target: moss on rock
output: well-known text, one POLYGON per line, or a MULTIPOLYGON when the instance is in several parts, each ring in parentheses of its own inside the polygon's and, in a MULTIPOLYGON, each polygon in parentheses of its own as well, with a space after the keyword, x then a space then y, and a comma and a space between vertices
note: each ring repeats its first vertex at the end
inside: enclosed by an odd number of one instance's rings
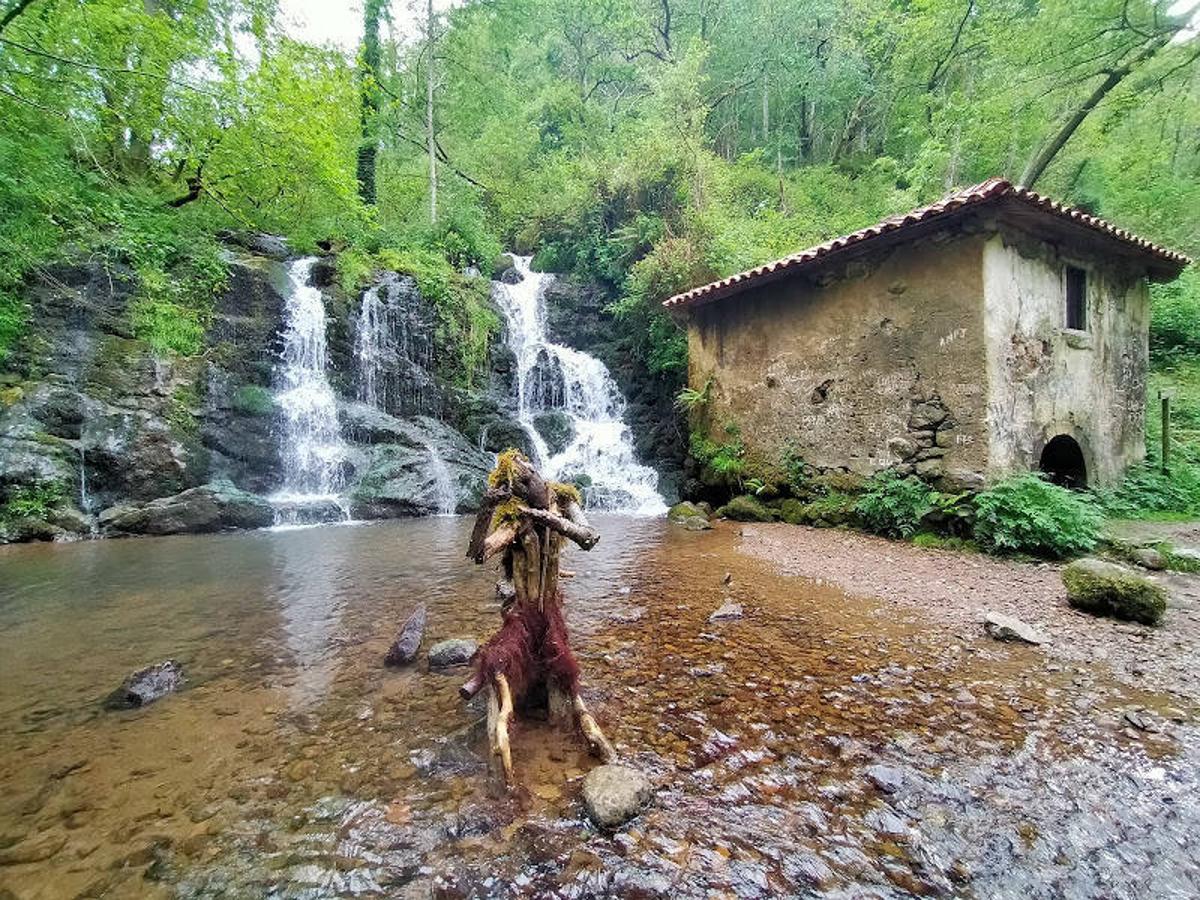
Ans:
POLYGON ((698 516, 706 517, 706 513, 701 507, 694 503, 687 501, 683 501, 671 507, 668 511, 668 519, 674 522, 682 522, 687 519, 698 516))
POLYGON ((1122 566, 1096 559, 1087 558, 1071 563, 1061 573, 1071 607, 1091 613, 1153 625, 1159 624, 1165 612, 1167 599, 1163 588, 1148 578, 1137 574, 1122 566))
POLYGON ((728 503, 716 510, 716 516, 738 521, 765 522, 775 521, 775 512, 750 495, 742 495, 733 498, 728 503))

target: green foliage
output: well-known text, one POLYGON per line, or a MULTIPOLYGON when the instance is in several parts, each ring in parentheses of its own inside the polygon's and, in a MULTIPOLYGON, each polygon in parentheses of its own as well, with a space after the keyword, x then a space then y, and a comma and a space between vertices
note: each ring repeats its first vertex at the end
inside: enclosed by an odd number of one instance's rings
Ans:
POLYGON ((1158 624, 1165 613, 1167 602, 1166 590, 1143 576, 1135 574, 1115 565, 1097 560, 1080 560, 1065 567, 1062 576, 1071 606, 1097 615, 1103 615, 1150 625, 1158 624))
POLYGON ((13 292, 0 288, 0 366, 4 363, 15 347, 24 329, 26 316, 26 311, 18 296, 13 292))
POLYGON ((980 548, 974 541, 953 535, 946 535, 932 531, 922 531, 912 536, 911 541, 913 545, 924 549, 941 549, 959 552, 979 552, 980 548))
POLYGON ((0 507, 0 520, 14 520, 24 518, 44 518, 63 498, 65 494, 63 486, 58 481, 40 481, 10 489, 6 500, 0 507))
POLYGON ((1153 518, 1185 518, 1200 515, 1200 471, 1193 465, 1182 463, 1172 467, 1169 474, 1162 473, 1161 468, 1152 464, 1131 468, 1120 485, 1116 489, 1096 491, 1096 498, 1105 514, 1114 518, 1140 519, 1153 518))
POLYGON ((675 399, 675 407, 690 415, 701 413, 707 407, 711 400, 714 381, 711 376, 699 390, 686 386, 679 391, 675 399))
POLYGON ((923 519, 933 508, 932 498, 935 492, 915 476, 900 478, 893 473, 883 473, 872 478, 865 493, 857 500, 855 511, 867 529, 886 536, 908 538, 916 532, 923 519))
POLYGON ((1028 473, 1010 478, 979 494, 975 500, 976 514, 975 537, 984 548, 992 552, 1006 553, 1011 552, 1058 558, 1074 555, 1091 550, 1097 543, 1101 521, 1099 510, 1089 497, 1053 484, 1034 474, 1028 473))
POLYGON ((1200 269, 1193 265, 1176 281, 1166 284, 1154 286, 1152 290, 1152 309, 1150 331, 1150 344, 1152 352, 1161 360, 1185 356, 1200 356, 1200 269))

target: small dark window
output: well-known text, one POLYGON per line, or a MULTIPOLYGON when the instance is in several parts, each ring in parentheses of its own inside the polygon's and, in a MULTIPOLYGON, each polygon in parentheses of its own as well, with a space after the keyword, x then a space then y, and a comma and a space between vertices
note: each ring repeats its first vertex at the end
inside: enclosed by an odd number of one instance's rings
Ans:
POLYGON ((1066 288, 1066 328, 1076 330, 1087 330, 1087 278, 1086 273, 1083 269, 1067 266, 1065 280, 1066 288))

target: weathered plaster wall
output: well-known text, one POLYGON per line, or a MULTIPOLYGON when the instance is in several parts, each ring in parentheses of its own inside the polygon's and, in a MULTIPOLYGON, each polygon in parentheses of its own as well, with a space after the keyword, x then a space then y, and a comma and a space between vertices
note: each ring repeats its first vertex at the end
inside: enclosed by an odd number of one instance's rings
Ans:
POLYGON ((1143 273, 1109 264, 1093 255, 1077 258, 1014 232, 1003 231, 989 239, 982 254, 986 302, 985 322, 988 384, 989 479, 1037 468, 1044 445, 1058 433, 1073 436, 1083 450, 1090 484, 1109 484, 1119 479, 1125 467, 1144 458, 1144 403, 1148 357, 1149 296, 1143 273), (1087 331, 1079 332, 1065 329, 1066 304, 1063 270, 1068 263, 1088 271, 1087 331))
POLYGON ((714 379, 707 415, 712 438, 725 441, 724 424, 735 422, 750 455, 777 462, 790 445, 810 464, 823 468, 845 468, 865 475, 889 466, 935 479, 946 475, 961 484, 976 485, 987 465, 982 263, 985 238, 978 234, 943 234, 819 273, 823 286, 799 275, 693 310, 689 317, 689 382, 697 388, 714 379))

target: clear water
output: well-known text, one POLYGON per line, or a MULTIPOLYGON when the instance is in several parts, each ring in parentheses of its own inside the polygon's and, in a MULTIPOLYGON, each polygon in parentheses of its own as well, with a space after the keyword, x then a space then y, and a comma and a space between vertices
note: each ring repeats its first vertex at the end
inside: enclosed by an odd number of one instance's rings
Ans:
POLYGON ((603 363, 588 354, 550 341, 545 328, 544 291, 554 276, 532 271, 529 257, 512 256, 522 280, 514 285, 493 282, 493 295, 505 316, 507 341, 517 360, 518 417, 536 449, 539 468, 553 478, 567 479, 583 473, 592 481, 586 497, 591 508, 647 515, 659 515, 667 509, 657 489, 658 473, 636 461, 631 435, 623 419, 625 404, 617 385, 603 363), (574 438, 558 454, 552 454, 534 426, 535 416, 547 411, 560 411, 569 417, 574 427, 574 438))
POLYGON ((317 257, 306 257, 291 262, 288 267, 288 283, 284 298, 283 352, 276 374, 276 400, 282 412, 280 441, 283 470, 282 487, 270 499, 275 506, 277 522, 285 525, 306 510, 341 506, 338 494, 343 485, 347 448, 341 434, 335 395, 327 376, 328 356, 326 337, 327 318, 321 291, 308 283, 317 257))
POLYGON ((509 794, 488 771, 481 707, 460 701, 457 676, 382 667, 387 647, 416 602, 429 604, 425 648, 446 637, 486 638, 499 624, 492 569, 462 559, 471 524, 467 518, 439 517, 299 530, 0 548, 0 897, 34 898, 739 897, 899 898, 926 895, 1016 898, 1191 898, 1200 879, 1200 743, 1193 725, 1130 738, 1120 723, 1124 706, 1163 701, 1111 683, 1096 665, 1052 673, 1038 649, 962 639, 808 581, 781 577, 742 553, 735 525, 693 534, 659 519, 598 515, 602 541, 591 553, 567 552, 566 610, 590 705, 624 761, 646 770, 658 789, 652 807, 614 834, 595 830, 582 813, 579 781, 593 764, 574 737, 535 720, 519 719, 512 736, 519 789, 509 794), (104 712, 100 701, 129 671, 171 656, 185 665, 185 689, 140 711, 104 712), (901 769, 902 787, 884 795, 864 775, 876 763, 901 769), (745 606, 743 620, 713 624, 707 616, 729 597, 745 606))

